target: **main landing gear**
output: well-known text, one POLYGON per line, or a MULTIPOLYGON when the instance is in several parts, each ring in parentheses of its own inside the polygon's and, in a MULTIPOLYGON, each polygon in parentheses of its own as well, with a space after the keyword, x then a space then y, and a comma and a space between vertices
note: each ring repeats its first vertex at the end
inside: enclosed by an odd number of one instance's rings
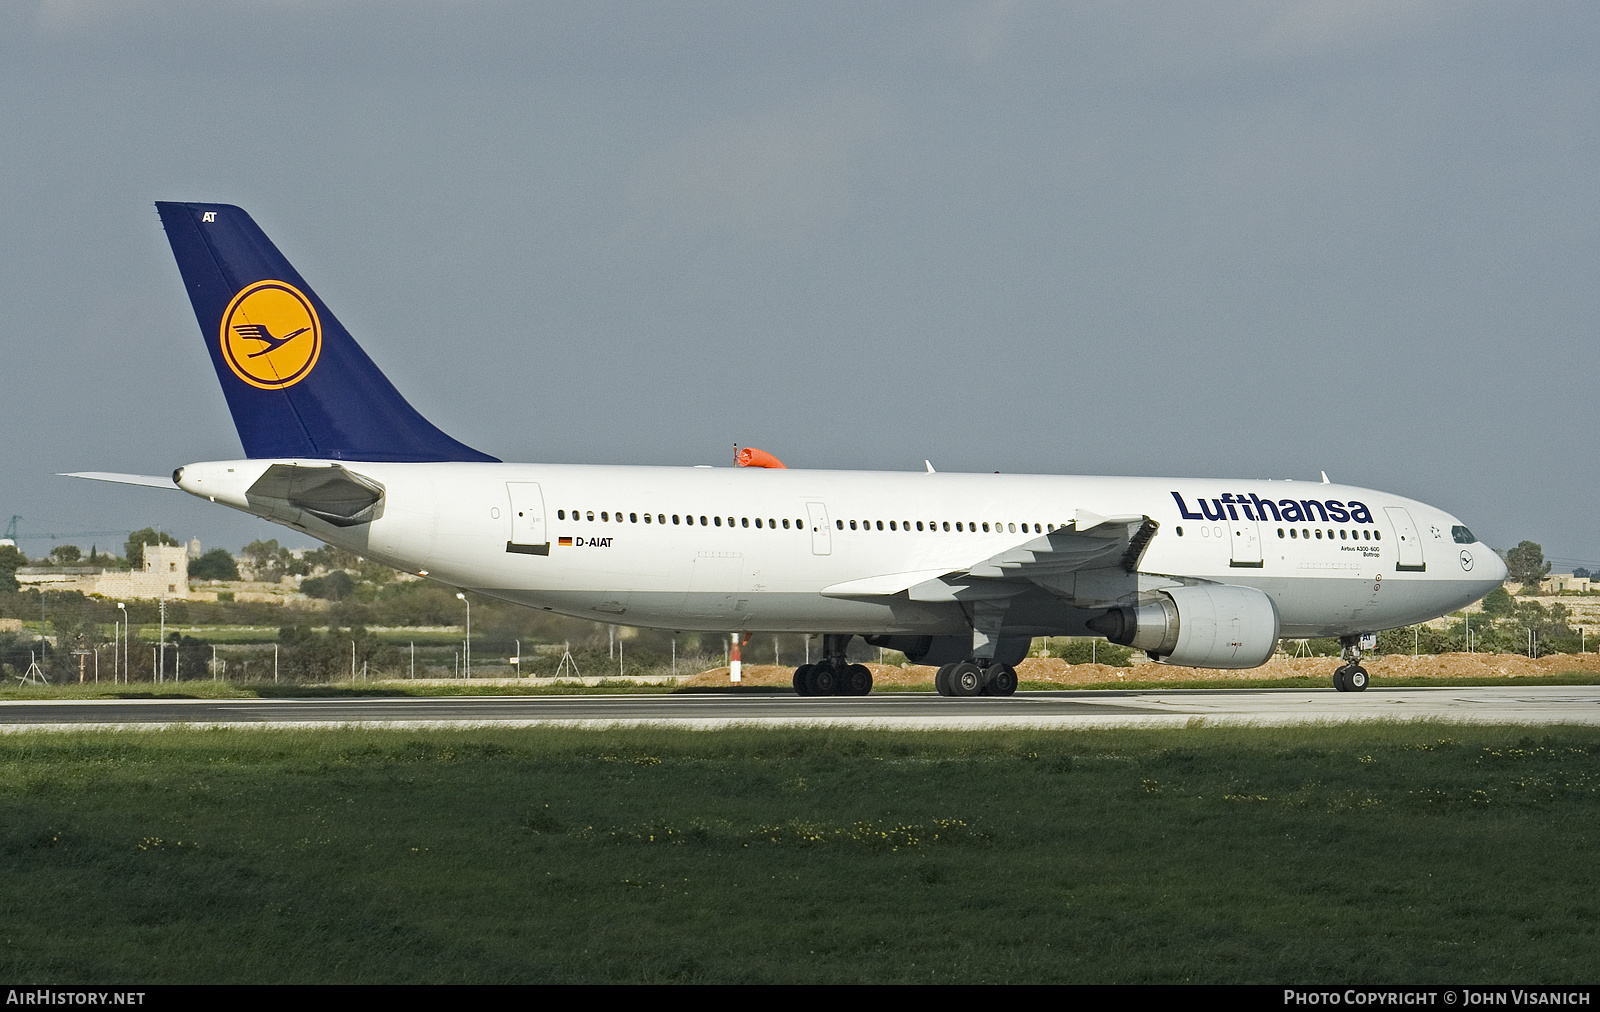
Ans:
POLYGON ((1368 687, 1369 679, 1366 669, 1359 664, 1362 654, 1359 637, 1345 637, 1341 640, 1345 663, 1335 670, 1333 677, 1333 684, 1336 690, 1343 692, 1356 691, 1363 691, 1368 687))
POLYGON ((797 694, 803 696, 865 696, 871 692, 873 681, 871 672, 865 665, 847 663, 845 653, 850 637, 846 635, 824 635, 823 640, 823 658, 819 663, 803 665, 794 672, 793 685, 797 694))
POLYGON ((969 660, 958 663, 941 666, 935 676, 935 686, 940 695, 956 697, 991 696, 1011 696, 1017 689, 1017 676, 1014 668, 1010 665, 993 661, 969 660))

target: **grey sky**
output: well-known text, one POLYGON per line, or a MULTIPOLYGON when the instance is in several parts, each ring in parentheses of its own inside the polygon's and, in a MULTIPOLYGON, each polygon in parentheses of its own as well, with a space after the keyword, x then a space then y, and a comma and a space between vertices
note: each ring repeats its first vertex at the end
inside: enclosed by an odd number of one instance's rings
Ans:
POLYGON ((509 460, 724 465, 735 441, 763 447, 797 467, 974 470, 1336 479, 1410 495, 1451 510, 1500 548, 1530 537, 1559 559, 1600 564, 1593 514, 1600 119, 1600 9, 1581 3, 864 4, 136 3, 63 1, 0 5, 0 343, 6 438, 0 441, 0 520, 21 513, 24 550, 42 554, 47 535, 155 525, 233 549, 258 536, 303 543, 295 534, 182 496, 51 478, 62 469, 161 472, 241 452, 151 203, 157 199, 227 201, 250 211, 417 408, 457 439, 509 460))

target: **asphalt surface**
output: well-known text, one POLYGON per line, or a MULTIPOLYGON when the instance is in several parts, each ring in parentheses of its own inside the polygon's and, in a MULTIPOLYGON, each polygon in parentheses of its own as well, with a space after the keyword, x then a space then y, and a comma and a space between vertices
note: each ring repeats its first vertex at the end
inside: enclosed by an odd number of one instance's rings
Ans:
POLYGON ((890 693, 857 698, 811 698, 766 694, 607 695, 257 699, 132 699, 0 702, 0 730, 118 728, 184 725, 239 725, 256 727, 561 725, 608 726, 652 724, 705 728, 737 724, 778 725, 805 724, 911 728, 1181 726, 1191 723, 1278 725, 1356 721, 1437 719, 1481 723, 1546 724, 1600 724, 1600 686, 1528 686, 1394 689, 1341 694, 1330 689, 1120 690, 1024 692, 1008 698, 948 699, 925 693, 890 693))

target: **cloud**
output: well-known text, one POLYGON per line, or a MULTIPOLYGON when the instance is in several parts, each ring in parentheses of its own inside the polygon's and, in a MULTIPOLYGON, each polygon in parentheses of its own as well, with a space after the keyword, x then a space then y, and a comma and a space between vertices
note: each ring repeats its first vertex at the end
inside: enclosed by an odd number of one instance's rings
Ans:
POLYGON ((850 204, 852 184, 863 156, 882 134, 888 119, 887 102, 873 95, 837 94, 817 103, 798 105, 756 116, 728 119, 698 130, 636 161, 626 195, 641 225, 673 231, 713 231, 772 241, 800 238, 843 216, 850 204))

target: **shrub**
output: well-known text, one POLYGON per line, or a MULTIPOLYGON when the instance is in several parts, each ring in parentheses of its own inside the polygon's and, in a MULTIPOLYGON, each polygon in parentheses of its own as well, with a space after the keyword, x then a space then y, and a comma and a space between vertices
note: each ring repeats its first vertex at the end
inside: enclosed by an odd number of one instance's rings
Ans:
POLYGON ((1064 660, 1071 664, 1097 663, 1119 667, 1132 667, 1132 648, 1093 638, 1070 637, 1051 639, 1049 649, 1050 656, 1064 660))

